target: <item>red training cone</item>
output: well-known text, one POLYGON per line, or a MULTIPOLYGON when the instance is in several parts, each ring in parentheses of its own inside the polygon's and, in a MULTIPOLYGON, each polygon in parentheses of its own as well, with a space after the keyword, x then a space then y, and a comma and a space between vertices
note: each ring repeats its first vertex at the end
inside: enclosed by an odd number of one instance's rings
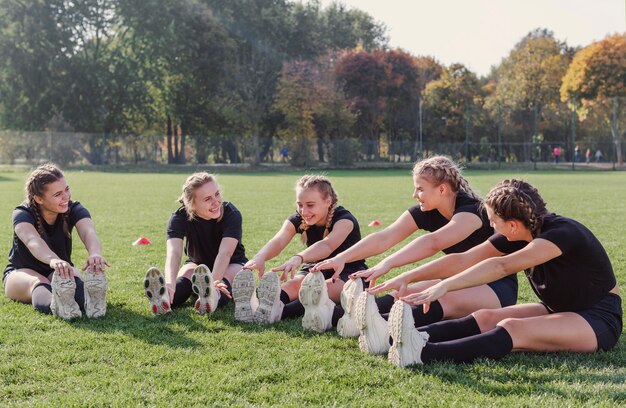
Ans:
POLYGON ((147 245, 151 244, 151 241, 146 237, 140 237, 140 238, 135 241, 134 241, 132 245, 136 246, 137 245, 147 245))
POLYGON ((374 220, 367 225, 370 227, 380 226, 381 225, 380 221, 376 220, 374 220))

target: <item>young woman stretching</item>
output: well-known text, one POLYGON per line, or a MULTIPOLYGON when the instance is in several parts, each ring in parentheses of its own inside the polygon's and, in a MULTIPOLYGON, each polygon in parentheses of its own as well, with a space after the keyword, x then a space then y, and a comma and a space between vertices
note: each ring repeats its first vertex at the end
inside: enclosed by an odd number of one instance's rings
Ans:
MULTIPOLYGON (((442 250, 445 254, 463 252, 486 241, 493 233, 485 211, 481 206, 482 201, 472 190, 455 163, 444 156, 436 156, 416 163, 413 170, 414 196, 420 203, 402 214, 393 224, 381 231, 370 235, 346 251, 315 266, 313 271, 323 268, 330 268, 341 271, 346 261, 377 255, 392 247, 419 229, 431 232, 420 236, 398 251, 387 257, 370 269, 353 274, 351 278, 362 278, 374 285, 376 279, 393 268, 416 262, 429 257, 442 250)), ((431 305, 427 314, 420 308, 414 308, 414 321, 419 326, 447 319, 462 317, 481 308, 498 308, 515 304, 517 297, 517 279, 512 276, 481 286, 449 294, 431 305)), ((362 294, 357 301, 355 310, 357 325, 360 330, 359 347, 365 352, 380 354, 387 352, 389 347, 386 318, 396 298, 397 294, 376 298, 362 294)), ((424 280, 407 290, 418 291, 435 284, 438 280, 424 280)), ((402 294, 406 294, 406 288, 402 286, 402 294)))
POLYGON ((471 255, 477 248, 464 254, 446 256, 427 265, 432 269, 446 270, 450 277, 419 293, 407 295, 394 305, 389 317, 393 344, 389 352, 389 359, 395 364, 401 366, 448 359, 458 362, 468 362, 480 357, 498 359, 513 351, 534 351, 538 352, 565 351, 586 353, 610 350, 617 343, 622 330, 622 310, 618 287, 611 263, 602 245, 586 227, 571 219, 547 212, 544 202, 537 190, 527 183, 519 180, 505 180, 490 191, 485 202, 490 221, 496 232, 489 242, 504 255, 482 259, 471 255), (415 330, 409 304, 427 306, 447 293, 484 284, 515 273, 523 269, 540 302, 511 306, 501 309, 478 310, 465 318, 436 323, 415 330), (519 241, 528 243, 519 249, 519 241))
POLYGON ((320 175, 305 175, 296 183, 296 213, 290 216, 271 240, 244 266, 244 270, 238 274, 233 285, 236 319, 269 323, 282 319, 304 315, 303 327, 320 332, 327 330, 333 325, 332 317, 334 308, 349 274, 367 268, 363 260, 355 260, 347 264, 339 279, 333 279, 334 270, 324 270, 320 273, 309 274, 310 264, 320 261, 345 250, 360 240, 360 229, 356 218, 346 209, 337 205, 338 199, 329 179, 320 175), (293 256, 285 263, 272 269, 272 272, 282 272, 280 279, 284 282, 281 287, 276 273, 265 273, 265 262, 279 255, 296 234, 301 234, 302 242, 308 247, 293 256), (251 270, 258 270, 261 277, 258 296, 259 306, 255 306, 254 279, 251 270))
POLYGON ((109 264, 101 255, 101 244, 96 234, 94 225, 86 208, 76 201, 71 201, 70 188, 61 170, 53 164, 45 164, 34 170, 30 175, 25 185, 26 201, 13 211, 13 223, 14 227, 13 244, 9 254, 9 262, 4 271, 3 278, 5 294, 8 298, 25 303, 31 303, 35 309, 43 313, 55 315, 64 319, 79 318, 83 312, 90 318, 105 316, 107 284, 104 270, 109 264), (74 226, 88 253, 88 257, 82 269, 86 275, 84 284, 79 272, 74 266, 71 260, 72 244, 72 230, 74 226))
POLYGON ((157 268, 150 268, 144 282, 145 292, 150 301, 152 311, 156 314, 171 313, 171 307, 183 304, 194 293, 198 296, 194 307, 199 314, 211 313, 228 302, 230 286, 235 275, 247 261, 242 243, 242 215, 232 203, 223 201, 219 185, 215 176, 205 172, 191 174, 184 183, 179 201, 182 205, 170 218, 167 228, 165 280, 157 268), (183 252, 188 256, 181 268, 180 264, 183 252))

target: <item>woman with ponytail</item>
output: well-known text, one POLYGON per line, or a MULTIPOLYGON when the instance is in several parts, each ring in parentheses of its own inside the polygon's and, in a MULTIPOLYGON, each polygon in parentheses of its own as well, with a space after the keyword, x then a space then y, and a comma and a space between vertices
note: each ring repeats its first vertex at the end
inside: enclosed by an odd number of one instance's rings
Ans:
POLYGON ((44 164, 31 173, 25 185, 26 201, 14 209, 13 216, 14 235, 12 247, 9 254, 9 262, 4 271, 3 278, 5 294, 8 298, 25 303, 31 303, 35 309, 43 313, 55 315, 64 319, 79 318, 83 312, 90 318, 102 317, 106 312, 106 300, 107 282, 103 270, 110 265, 101 255, 101 244, 88 211, 79 202, 71 200, 70 188, 61 170, 53 164, 44 164), (75 267, 71 260, 72 244, 72 230, 75 227, 87 250, 88 257, 82 269, 86 274, 84 283, 79 271, 75 267))
POLYGON ((461 254, 448 255, 403 275, 405 280, 424 276, 446 278, 422 292, 405 296, 393 306, 389 319, 393 344, 389 352, 389 359, 397 365, 402 366, 439 360, 452 360, 456 362, 468 362, 481 357, 498 359, 514 351, 548 352, 563 351, 586 353, 609 350, 617 344, 622 330, 622 310, 618 287, 611 263, 602 245, 588 228, 574 220, 550 213, 546 210, 544 201, 534 187, 521 180, 505 180, 490 191, 485 200, 485 205, 490 221, 496 232, 487 242, 461 254), (478 310, 465 318, 432 324, 415 330, 410 305, 426 308, 446 294, 485 284, 523 270, 540 302, 515 305, 499 309, 478 310))
POLYGON ((333 311, 349 274, 367 268, 363 260, 355 260, 348 264, 343 272, 335 279, 333 270, 326 270, 321 273, 310 274, 309 269, 311 265, 345 250, 359 241, 361 237, 359 225, 355 217, 347 210, 338 204, 338 198, 328 178, 320 175, 305 175, 296 183, 296 212, 287 219, 273 238, 244 266, 244 270, 238 274, 233 285, 233 292, 236 308, 236 318, 243 320, 271 323, 280 319, 303 316, 303 327, 320 332, 327 330, 333 325, 333 311), (279 255, 296 234, 301 234, 301 238, 306 248, 294 255, 285 263, 272 269, 271 272, 281 272, 280 278, 284 283, 280 287, 278 275, 274 273, 265 273, 265 263, 279 255), (258 300, 258 307, 249 300, 254 297, 254 279, 251 270, 258 270, 260 278, 258 300))
MULTIPOLYGON (((486 241, 493 233, 480 198, 471 188, 455 162, 445 156, 434 156, 415 163, 412 173, 414 188, 413 198, 419 203, 408 209, 392 224, 383 230, 367 236, 356 245, 332 258, 317 265, 312 269, 333 268, 337 272, 341 271, 345 262, 377 255, 391 248, 420 229, 429 232, 419 236, 404 247, 388 256, 371 268, 351 275, 353 279, 362 278, 374 287, 376 279, 395 268, 417 262, 430 257, 441 251, 446 254, 463 252, 486 241)), ((420 326, 442 320, 461 317, 481 308, 498 308, 515 304, 517 299, 517 281, 515 276, 449 295, 432 304, 427 313, 420 307, 413 310, 416 325, 420 326)), ((392 294, 374 298, 373 294, 379 291, 359 295, 355 306, 354 317, 359 330, 359 345, 362 351, 374 354, 386 353, 389 349, 387 320, 389 312, 398 296, 422 290, 436 283, 435 279, 425 279, 411 286, 402 285, 392 294)))
POLYGON ((144 280, 144 288, 154 314, 171 314, 171 307, 182 306, 194 293, 196 298, 194 305, 197 313, 205 315, 228 303, 233 278, 247 260, 242 242, 242 215, 233 203, 223 200, 217 179, 214 175, 204 172, 199 172, 188 176, 182 188, 182 193, 178 200, 180 207, 171 215, 167 227, 165 277, 154 267, 149 269, 144 280), (186 258, 181 266, 184 251, 186 258))

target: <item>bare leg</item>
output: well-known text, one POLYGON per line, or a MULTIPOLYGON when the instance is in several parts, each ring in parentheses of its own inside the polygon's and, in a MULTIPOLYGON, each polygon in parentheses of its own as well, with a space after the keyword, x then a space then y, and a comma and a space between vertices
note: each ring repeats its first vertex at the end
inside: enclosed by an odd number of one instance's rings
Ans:
POLYGON ((31 303, 32 299, 32 292, 34 288, 40 284, 51 284, 48 278, 30 269, 18 269, 9 274, 4 283, 5 295, 10 299, 24 303, 31 303))

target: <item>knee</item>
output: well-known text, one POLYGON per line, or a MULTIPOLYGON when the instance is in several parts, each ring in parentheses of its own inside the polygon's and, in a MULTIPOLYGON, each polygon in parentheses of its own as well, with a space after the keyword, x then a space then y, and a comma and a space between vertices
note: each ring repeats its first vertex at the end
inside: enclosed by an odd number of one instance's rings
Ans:
POLYGON ((520 330, 521 327, 524 323, 523 319, 515 318, 506 318, 497 323, 497 326, 503 327, 505 329, 511 334, 515 333, 515 332, 520 330))
POLYGON ((489 330, 493 328, 500 322, 501 318, 499 317, 498 310, 490 309, 481 309, 472 313, 472 315, 481 329, 481 331, 489 330))

